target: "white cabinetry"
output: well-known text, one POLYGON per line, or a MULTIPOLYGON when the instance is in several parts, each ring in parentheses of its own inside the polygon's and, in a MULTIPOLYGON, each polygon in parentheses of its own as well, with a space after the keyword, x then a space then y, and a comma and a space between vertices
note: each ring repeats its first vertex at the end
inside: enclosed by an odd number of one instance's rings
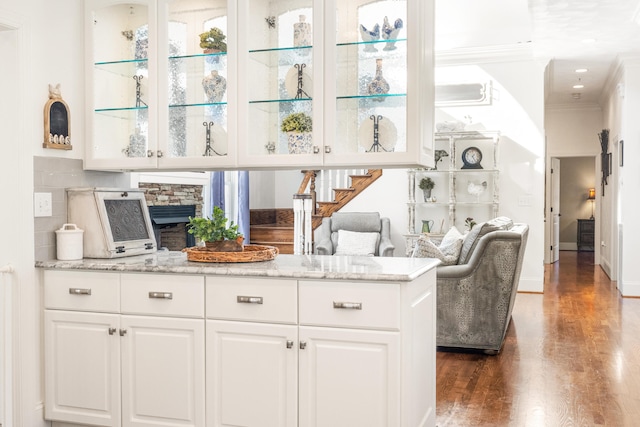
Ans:
POLYGON ((45 416, 48 420, 92 426, 325 427, 435 427, 435 268, 409 282, 299 279, 291 277, 232 277, 225 275, 191 275, 45 270, 45 416))
POLYGON ((329 166, 412 166, 433 164, 433 42, 434 0, 193 0, 91 0, 86 3, 87 104, 90 109, 87 131, 86 167, 92 169, 156 169, 295 168, 329 166), (289 149, 289 137, 281 125, 290 113, 304 113, 312 119, 313 134, 289 149), (220 28, 226 37, 226 51, 207 53, 199 46, 199 35, 213 27, 220 28), (373 38, 362 27, 378 32, 373 38))
POLYGON ((452 226, 456 226, 461 232, 466 229, 466 218, 472 218, 477 224, 497 216, 499 208, 499 143, 500 133, 496 131, 461 131, 435 133, 436 160, 435 169, 408 169, 408 230, 405 236, 406 244, 406 255, 410 256, 420 232, 428 232, 436 237, 445 233, 452 226), (419 186, 422 179, 430 179, 435 185, 427 195, 419 186), (430 225, 428 231, 424 225, 425 221, 430 225))
POLYGON ((201 276, 149 275, 58 271, 46 270, 45 275, 45 385, 46 394, 45 417, 51 420, 102 426, 204 426, 204 325, 202 303, 204 296, 204 282, 201 276))

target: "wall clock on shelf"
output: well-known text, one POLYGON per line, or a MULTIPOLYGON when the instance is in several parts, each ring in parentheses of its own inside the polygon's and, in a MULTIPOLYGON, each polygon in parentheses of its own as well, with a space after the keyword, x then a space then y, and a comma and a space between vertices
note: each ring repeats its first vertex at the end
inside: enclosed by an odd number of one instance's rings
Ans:
POLYGON ((472 146, 465 149, 462 153, 462 159, 463 165, 461 169, 483 169, 480 163, 482 159, 482 153, 480 149, 472 146))

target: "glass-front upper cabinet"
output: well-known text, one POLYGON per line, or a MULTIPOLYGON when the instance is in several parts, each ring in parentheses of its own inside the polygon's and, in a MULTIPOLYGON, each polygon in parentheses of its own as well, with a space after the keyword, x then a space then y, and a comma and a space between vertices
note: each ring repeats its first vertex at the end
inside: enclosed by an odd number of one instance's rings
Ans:
POLYGON ((242 80, 238 90, 240 123, 239 132, 240 141, 238 154, 240 164, 257 166, 318 165, 323 161, 320 152, 322 144, 322 109, 319 104, 322 94, 323 61, 314 36, 321 33, 322 2, 311 0, 239 0, 240 22, 238 36, 242 80))
POLYGON ((163 155, 158 161, 160 167, 206 167, 216 168, 235 165, 235 90, 237 79, 235 68, 235 38, 229 35, 235 31, 235 1, 219 0, 162 0, 160 4, 159 47, 159 103, 164 107, 159 110, 160 142, 163 155))
POLYGON ((325 146, 325 162, 332 165, 385 164, 399 165, 426 164, 432 161, 433 86, 432 63, 433 29, 433 3, 429 0, 332 0, 327 3, 327 18, 325 28, 325 38, 327 62, 325 74, 326 91, 325 120, 326 129, 325 146))
POLYGON ((121 2, 98 0, 90 3, 86 13, 87 57, 87 100, 94 113, 88 116, 86 154, 86 167, 106 168, 155 167, 156 120, 157 104, 155 97, 156 69, 153 48, 157 41, 149 35, 155 24, 156 10, 150 2, 121 2))

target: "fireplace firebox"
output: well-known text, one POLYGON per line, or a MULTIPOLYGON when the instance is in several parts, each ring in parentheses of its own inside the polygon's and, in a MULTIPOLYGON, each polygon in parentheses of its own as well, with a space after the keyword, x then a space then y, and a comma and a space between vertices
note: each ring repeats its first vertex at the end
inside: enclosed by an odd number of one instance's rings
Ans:
POLYGON ((179 251, 186 247, 190 247, 195 246, 195 237, 187 232, 187 226, 189 222, 189 217, 195 217, 196 209, 196 205, 171 205, 167 206, 149 206, 149 212, 158 248, 166 248, 169 250, 179 251))

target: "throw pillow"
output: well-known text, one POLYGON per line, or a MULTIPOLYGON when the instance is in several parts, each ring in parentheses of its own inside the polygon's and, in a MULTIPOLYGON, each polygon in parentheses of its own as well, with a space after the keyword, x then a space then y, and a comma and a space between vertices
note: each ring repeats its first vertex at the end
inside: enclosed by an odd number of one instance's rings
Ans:
POLYGON ((359 255, 374 256, 378 237, 378 233, 372 232, 355 232, 344 230, 338 230, 338 241, 334 255, 359 255))
POLYGON ((490 232, 498 230, 509 230, 513 225, 512 220, 506 217, 498 217, 489 221, 478 224, 470 231, 466 234, 459 258, 459 264, 463 264, 467 263, 477 243, 481 237, 490 232))
POLYGON ((448 244, 444 252, 440 247, 430 240, 427 235, 421 235, 416 243, 412 256, 412 257, 427 258, 438 258, 442 263, 442 265, 454 265, 457 263, 459 251, 462 245, 462 239, 455 240, 448 244))
POLYGON ((448 256, 455 257, 456 263, 457 264, 464 240, 465 236, 453 225, 448 232, 447 232, 438 246, 442 253, 448 256))

